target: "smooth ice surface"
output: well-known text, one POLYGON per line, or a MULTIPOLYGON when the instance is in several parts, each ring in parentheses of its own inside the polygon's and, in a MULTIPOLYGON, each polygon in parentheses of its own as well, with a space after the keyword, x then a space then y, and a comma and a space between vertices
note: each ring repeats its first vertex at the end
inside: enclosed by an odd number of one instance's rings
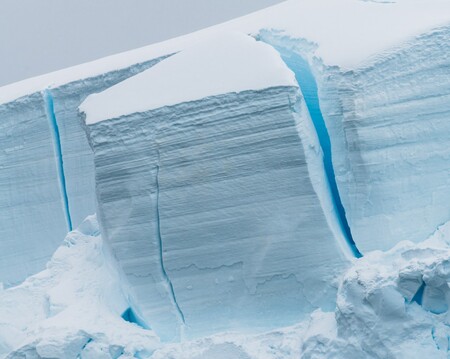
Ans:
POLYGON ((286 67, 277 52, 269 46, 241 33, 233 32, 220 35, 183 51, 161 62, 151 71, 146 71, 100 93, 92 95, 80 106, 80 110, 86 113, 86 124, 90 124, 104 120, 184 102, 197 100, 207 97, 232 92, 240 92, 248 90, 257 90, 275 86, 296 86, 294 75, 286 67))
MULTIPOLYGON (((242 86, 212 88, 216 91, 237 91, 154 109, 152 100, 144 96, 134 108, 140 112, 114 118, 98 122, 87 119, 90 141, 95 153, 96 179, 99 213, 105 238, 109 241, 133 289, 135 309, 165 341, 185 336, 189 338, 228 329, 258 331, 295 322, 317 307, 332 308, 335 294, 334 278, 348 266, 352 255, 339 225, 325 178, 322 154, 312 122, 292 74, 277 55, 267 45, 239 36, 230 37, 211 48, 209 41, 198 47, 204 51, 174 55, 164 68, 174 78, 183 77, 183 61, 187 58, 191 73, 201 77, 210 74, 202 60, 208 51, 207 59, 225 73, 239 78, 246 88, 254 85, 256 77, 264 75, 265 67, 240 60, 242 54, 228 51, 246 44, 245 55, 262 63, 274 63, 273 86, 266 89, 241 91, 242 86), (287 81, 292 86, 278 86, 287 81)), ((131 95, 146 87, 159 88, 157 82, 148 82, 162 72, 158 65, 135 77, 87 100, 90 106, 123 101, 127 105, 131 95)), ((195 83, 198 93, 209 93, 212 87, 208 82, 195 83)), ((173 86, 161 86, 159 96, 171 99, 173 86)), ((180 81, 178 91, 189 91, 192 82, 180 81)))

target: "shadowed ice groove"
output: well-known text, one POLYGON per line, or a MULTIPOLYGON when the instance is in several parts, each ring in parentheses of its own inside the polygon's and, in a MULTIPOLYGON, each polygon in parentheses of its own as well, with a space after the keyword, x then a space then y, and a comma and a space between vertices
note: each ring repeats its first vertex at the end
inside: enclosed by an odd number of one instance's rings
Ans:
POLYGON ((55 160, 57 164, 57 169, 60 186, 61 196, 62 201, 67 225, 68 232, 73 230, 71 216, 69 208, 69 201, 67 191, 66 181, 64 169, 64 165, 60 135, 59 129, 56 118, 54 110, 54 105, 52 96, 50 90, 46 89, 43 94, 45 103, 46 111, 49 122, 50 127, 52 134, 53 143, 55 152, 55 160))
POLYGON ((323 159, 326 177, 332 197, 332 201, 338 216, 339 222, 346 239, 348 245, 351 251, 356 258, 362 257, 362 253, 358 249, 353 239, 352 235, 338 189, 332 161, 332 157, 330 137, 324 121, 319 102, 317 84, 307 61, 300 56, 294 53, 275 46, 274 47, 280 54, 283 60, 286 64, 294 73, 297 81, 299 85, 312 120, 323 152, 323 159))

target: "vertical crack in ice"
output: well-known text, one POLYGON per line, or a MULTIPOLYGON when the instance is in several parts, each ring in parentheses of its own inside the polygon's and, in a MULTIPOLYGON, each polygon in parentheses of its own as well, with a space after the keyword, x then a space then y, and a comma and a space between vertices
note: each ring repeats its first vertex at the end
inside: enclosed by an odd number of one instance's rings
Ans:
POLYGON ((54 109, 54 105, 53 98, 51 93, 48 89, 43 92, 43 97, 45 104, 47 116, 52 134, 53 144, 56 160, 58 177, 59 179, 61 196, 63 204, 63 207, 67 225, 68 231, 72 231, 72 223, 69 205, 64 167, 60 134, 58 125, 54 109))
POLYGON ((160 213, 160 188, 159 183, 160 161, 160 154, 158 149, 157 154, 158 161, 156 165, 156 208, 155 212, 156 216, 156 235, 158 240, 159 250, 159 257, 161 272, 169 291, 172 303, 176 309, 177 313, 180 322, 181 330, 185 324, 185 318, 183 313, 177 301, 173 285, 168 275, 164 265, 163 250, 163 244, 161 232, 160 213))
POLYGON ((311 117, 318 136, 319 142, 323 152, 323 158, 326 177, 331 191, 332 200, 336 210, 340 224, 345 236, 348 245, 353 254, 357 258, 363 257, 361 253, 358 249, 352 237, 351 231, 348 223, 337 185, 332 159, 331 144, 330 137, 320 108, 317 84, 307 61, 298 55, 294 54, 284 54, 280 52, 283 60, 286 64, 294 73, 303 95, 307 107, 311 117))
POLYGON ((362 257, 362 253, 358 249, 353 239, 350 227, 348 223, 344 207, 342 203, 337 184, 332 160, 331 143, 329 134, 320 108, 317 84, 313 74, 307 61, 299 55, 282 47, 273 45, 265 40, 259 39, 271 46, 279 53, 282 59, 288 67, 293 71, 304 98, 308 110, 315 128, 323 154, 323 159, 326 177, 331 194, 331 198, 337 214, 338 220, 348 246, 354 257, 358 258, 362 257))

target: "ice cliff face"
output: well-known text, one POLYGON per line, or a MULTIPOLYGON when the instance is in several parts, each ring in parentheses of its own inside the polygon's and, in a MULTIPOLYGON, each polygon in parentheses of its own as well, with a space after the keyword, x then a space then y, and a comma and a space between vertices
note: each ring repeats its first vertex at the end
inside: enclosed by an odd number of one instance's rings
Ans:
POLYGON ((321 143, 325 154, 329 153, 337 188, 353 239, 360 252, 391 248, 401 238, 419 242, 431 234, 450 217, 448 181, 449 173, 447 148, 449 128, 449 64, 448 47, 449 27, 441 27, 372 59, 357 69, 350 71, 328 66, 314 56, 315 45, 306 41, 291 38, 283 34, 270 31, 261 31, 258 38, 276 48, 291 69, 295 71, 313 119, 325 122, 324 127, 330 137, 330 143, 321 143))
POLYGON ((78 105, 91 93, 100 91, 157 63, 160 59, 154 59, 137 65, 43 90, 0 105, 1 130, 0 135, 1 150, 0 155, 1 168, 0 173, 1 194, 0 205, 0 281, 7 285, 16 284, 44 267, 66 233, 76 226, 90 213, 96 213, 93 157, 82 124, 78 118, 78 105))
MULTIPOLYGON (((292 327, 252 337, 250 348, 244 340, 220 335, 174 347, 136 344, 122 355, 169 357, 192 349, 199 358, 224 355, 255 358, 284 352, 305 357, 396 358, 406 353, 419 353, 424 357, 445 357, 447 350, 447 241, 395 246, 403 240, 420 243, 449 219, 449 153, 449 2, 439 1, 384 4, 347 0, 288 1, 257 14, 164 43, 0 89, 0 279, 8 288, 43 268, 63 236, 97 208, 102 234, 118 263, 109 257, 124 294, 112 294, 120 304, 105 316, 121 326, 121 316, 142 326, 134 335, 156 334, 164 341, 198 337, 228 330, 260 332, 295 323, 292 327), (385 254, 371 251, 392 249, 385 254)), ((59 329, 37 336, 19 323, 21 344, 5 331, 0 336, 2 351, 18 350, 14 355, 56 356, 58 343, 71 342, 70 351, 85 358, 108 350, 111 357, 121 355, 106 343, 128 341, 115 332, 105 343, 86 329, 64 331, 57 344, 47 342, 59 329)), ((55 314, 45 307, 46 290, 34 297, 44 308, 34 316, 45 321, 55 314)), ((14 303, 27 284, 6 290, 3 302, 14 303)))
POLYGON ((363 252, 379 249, 388 249, 401 238, 419 242, 435 231, 438 226, 447 221, 450 216, 449 158, 450 106, 450 82, 448 40, 450 36, 450 27, 442 27, 418 38, 397 50, 379 57, 370 64, 352 72, 340 73, 333 71, 326 73, 324 80, 320 80, 321 106, 333 143, 333 159, 337 181, 352 232, 359 249, 363 252))

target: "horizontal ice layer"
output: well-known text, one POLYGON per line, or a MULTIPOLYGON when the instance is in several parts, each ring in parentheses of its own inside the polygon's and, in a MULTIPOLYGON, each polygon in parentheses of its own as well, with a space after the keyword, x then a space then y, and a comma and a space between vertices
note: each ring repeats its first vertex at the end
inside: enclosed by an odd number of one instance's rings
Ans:
POLYGON ((109 242, 133 289, 135 310, 164 340, 172 340, 184 335, 192 337, 228 329, 260 330, 293 323, 317 307, 334 308, 335 279, 347 266, 352 255, 340 230, 326 183, 320 147, 309 116, 292 74, 271 47, 241 35, 231 35, 213 46, 209 42, 186 54, 180 53, 139 75, 88 99, 81 107, 87 111, 88 130, 95 157, 96 185, 99 215, 104 235, 109 242), (191 83, 181 71, 187 71, 201 79, 204 68, 203 56, 209 59, 213 69, 221 69, 210 82, 191 83), (173 105, 171 101, 179 92, 206 93, 204 87, 215 95, 173 105), (271 78, 273 87, 259 89, 265 65, 277 70, 271 78), (89 115, 110 112, 114 117, 118 108, 130 113, 104 121, 89 120, 89 115), (216 94, 229 76, 241 78, 224 94, 216 94), (155 108, 152 95, 158 88, 160 99, 170 101, 170 106, 155 108), (168 73, 179 82, 169 80, 166 84, 150 80, 160 79, 158 72, 168 73), (131 107, 121 108, 121 102, 128 106, 138 92, 142 101, 136 105, 136 114, 131 107), (112 104, 107 109, 99 108, 105 104, 112 104), (253 61, 236 61, 242 57, 253 61), (228 51, 238 47, 240 52, 228 51), (181 66, 185 61, 192 66, 181 66))
POLYGON ((91 93, 100 91, 153 65, 160 60, 156 59, 118 71, 109 72, 96 77, 83 79, 20 98, 0 106, 0 281, 7 286, 18 283, 28 276, 42 270, 66 233, 79 224, 88 215, 96 212, 93 156, 78 114, 78 105, 91 93))
POLYGON ((350 72, 344 73, 326 69, 319 82, 320 104, 331 136, 333 160, 337 182, 355 242, 362 253, 376 249, 388 249, 401 240, 421 241, 436 230, 438 226, 450 219, 450 43, 450 27, 443 27, 422 36, 405 46, 382 56, 369 66, 350 72))

